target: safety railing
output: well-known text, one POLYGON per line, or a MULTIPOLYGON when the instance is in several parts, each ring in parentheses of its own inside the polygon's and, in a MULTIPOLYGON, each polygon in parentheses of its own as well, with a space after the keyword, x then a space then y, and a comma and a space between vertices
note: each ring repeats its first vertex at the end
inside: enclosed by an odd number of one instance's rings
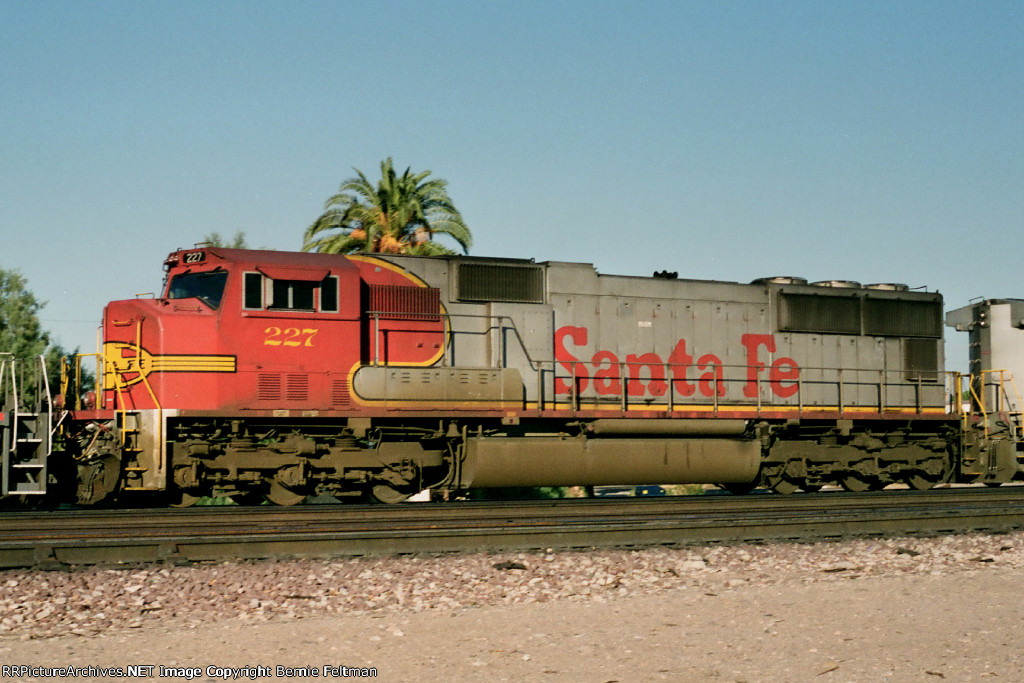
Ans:
POLYGON ((490 314, 397 314, 383 311, 369 311, 373 338, 370 363, 377 366, 394 363, 387 352, 389 334, 423 332, 421 327, 403 325, 409 322, 442 322, 444 345, 438 360, 443 366, 454 365, 459 337, 491 337, 485 345, 473 345, 474 351, 486 355, 486 365, 497 369, 509 367, 510 350, 515 347, 527 369, 536 373, 535 401, 539 409, 567 407, 578 411, 584 402, 605 408, 616 403, 624 411, 639 405, 672 411, 677 405, 699 403, 717 413, 722 405, 755 405, 757 412, 768 406, 795 406, 801 413, 809 404, 816 410, 832 410, 842 413, 855 409, 870 409, 885 412, 890 409, 921 411, 944 406, 944 395, 937 371, 792 366, 784 369, 774 369, 761 365, 707 363, 696 372, 713 374, 695 379, 679 379, 680 375, 694 371, 703 360, 688 364, 664 362, 654 363, 623 361, 601 363, 602 380, 614 382, 624 389, 587 392, 582 385, 592 381, 593 363, 576 360, 540 360, 532 357, 515 322, 510 316, 490 314), (653 383, 663 383, 667 388, 655 396, 631 393, 629 388, 653 383), (752 395, 736 399, 736 385, 748 386, 752 395), (483 322, 477 329, 455 328, 459 322, 483 322), (780 397, 763 387, 782 387, 786 395, 780 397), (677 391, 677 386, 696 385, 696 389, 677 391), (647 377, 641 377, 639 368, 647 368, 647 377), (773 373, 782 373, 774 380, 765 376, 773 373), (828 401, 822 400, 825 393, 833 398, 828 401), (865 400, 864 393, 870 393, 871 399, 865 400))
POLYGON ((458 346, 457 339, 463 337, 498 336, 497 344, 488 345, 491 350, 488 364, 496 369, 508 367, 509 350, 513 345, 521 351, 530 369, 539 371, 542 363, 532 358, 514 320, 508 315, 447 313, 427 314, 396 313, 383 311, 368 311, 367 314, 372 321, 373 338, 370 362, 373 366, 390 365, 388 354, 388 335, 395 334, 424 333, 420 328, 403 327, 399 323, 418 322, 443 322, 443 329, 435 332, 444 335, 444 343, 439 360, 443 366, 456 365, 454 358, 458 346), (455 329, 455 320, 484 321, 482 329, 455 329), (387 325, 382 326, 382 321, 386 321, 387 325), (510 334, 513 340, 509 341, 510 334))
POLYGON ((100 396, 101 388, 103 361, 102 354, 98 353, 79 354, 61 359, 59 392, 64 399, 64 408, 75 410, 92 409, 98 406, 87 403, 87 396, 90 390, 94 398, 100 396), (91 387, 86 391, 85 380, 87 376, 85 365, 90 358, 93 364, 91 387))
POLYGON ((52 411, 48 376, 44 356, 37 356, 28 360, 16 358, 12 353, 2 352, 0 356, 0 405, 8 409, 31 412, 52 411))
POLYGON ((717 413, 721 410, 753 409, 758 413, 771 409, 844 413, 857 411, 916 413, 944 411, 944 389, 938 382, 938 373, 901 370, 794 366, 772 379, 772 369, 760 364, 604 362, 596 376, 592 363, 580 361, 546 361, 538 374, 538 408, 583 410, 588 407, 603 409, 614 406, 625 412, 632 408, 673 411, 682 406, 717 413))
POLYGON ((46 494, 48 460, 52 450, 53 403, 51 397, 45 359, 41 356, 28 360, 22 360, 4 352, 0 357, 0 494, 41 495, 46 494))
POLYGON ((1020 440, 1024 415, 1024 402, 1011 372, 1005 369, 989 369, 976 374, 966 375, 954 372, 950 394, 951 407, 966 420, 972 415, 976 414, 982 418, 981 423, 986 439, 991 435, 990 416, 1006 416, 1007 427, 1015 440, 1020 440))

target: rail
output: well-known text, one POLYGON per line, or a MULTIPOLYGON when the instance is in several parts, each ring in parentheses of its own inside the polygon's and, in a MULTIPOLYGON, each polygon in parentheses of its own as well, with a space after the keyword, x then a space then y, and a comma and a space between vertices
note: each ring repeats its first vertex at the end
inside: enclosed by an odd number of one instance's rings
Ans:
POLYGON ((791 496, 765 495, 738 496, 716 495, 628 499, 570 499, 512 503, 413 503, 390 506, 321 505, 286 508, 209 507, 184 510, 91 510, 6 513, 0 516, 0 568, 32 566, 55 568, 65 565, 129 562, 190 562, 253 559, 564 548, 627 547, 774 539, 786 540, 869 535, 1019 529, 1024 522, 1024 500, 1018 487, 860 493, 831 492, 791 496))

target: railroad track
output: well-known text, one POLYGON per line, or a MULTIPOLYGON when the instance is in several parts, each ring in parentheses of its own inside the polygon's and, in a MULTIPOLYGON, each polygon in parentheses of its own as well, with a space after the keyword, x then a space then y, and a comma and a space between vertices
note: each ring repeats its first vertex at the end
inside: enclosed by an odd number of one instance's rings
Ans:
POLYGON ((722 495, 644 499, 579 499, 502 503, 469 502, 388 506, 311 505, 289 508, 260 507, 256 508, 224 507, 150 510, 11 512, 0 515, 0 568, 36 566, 42 568, 103 563, 193 562, 223 560, 551 548, 613 547, 781 539, 806 539, 863 535, 937 533, 1024 528, 1024 486, 993 489, 946 489, 923 492, 889 491, 860 494, 833 492, 789 496, 767 495, 736 496, 722 495))

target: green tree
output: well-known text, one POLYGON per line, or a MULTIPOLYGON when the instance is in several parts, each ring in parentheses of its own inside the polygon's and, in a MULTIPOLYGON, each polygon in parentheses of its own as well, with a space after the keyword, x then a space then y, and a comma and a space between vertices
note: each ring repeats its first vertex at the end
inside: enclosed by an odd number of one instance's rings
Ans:
POLYGON ((9 353, 20 359, 26 359, 41 356, 50 344, 49 334, 42 329, 37 313, 43 306, 28 289, 26 279, 17 271, 0 269, 0 352, 9 353))
POLYGON ((431 170, 413 174, 409 168, 398 177, 390 157, 381 163, 381 179, 374 186, 359 169, 354 169, 357 175, 344 181, 336 194, 326 200, 324 213, 305 230, 303 250, 325 253, 354 253, 361 252, 400 253, 429 256, 457 253, 434 240, 437 235, 447 235, 466 253, 473 242, 469 228, 447 194, 447 181, 439 178, 429 178, 431 170))
MULTIPOLYGON (((51 393, 55 392, 59 384, 61 359, 68 354, 61 346, 51 344, 50 334, 43 329, 37 314, 44 305, 29 291, 25 278, 17 271, 0 269, 0 353, 10 354, 17 359, 31 362, 33 368, 36 357, 44 356, 51 393)), ((32 400, 32 387, 24 387, 25 399, 32 400)))
POLYGON ((213 232, 205 235, 202 241, 207 243, 213 247, 236 249, 249 249, 247 242, 245 232, 239 231, 228 241, 218 232, 213 232))

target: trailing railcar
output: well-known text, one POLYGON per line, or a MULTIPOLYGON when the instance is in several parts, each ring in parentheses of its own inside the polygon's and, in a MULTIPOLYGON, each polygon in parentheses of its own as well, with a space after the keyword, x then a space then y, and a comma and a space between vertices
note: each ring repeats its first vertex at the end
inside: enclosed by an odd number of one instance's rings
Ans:
MULTIPOLYGON (((78 502, 94 503, 135 493, 165 493, 182 505, 207 495, 292 504, 311 494, 398 501, 423 488, 454 491, 472 487, 716 483, 738 493, 761 485, 784 493, 836 483, 857 491, 899 482, 922 489, 950 479, 1001 482, 1021 477, 1017 439, 997 446, 984 409, 963 411, 959 400, 950 403, 943 361, 942 296, 897 285, 868 285, 839 281, 812 283, 786 276, 743 283, 601 275, 590 264, 461 257, 426 258, 384 254, 348 256, 201 247, 173 252, 165 262, 166 278, 160 297, 110 302, 103 315, 100 383, 93 404, 77 406, 64 421, 64 461, 74 463, 78 502)), ((1005 418, 1019 421, 1019 403, 1005 418)))

